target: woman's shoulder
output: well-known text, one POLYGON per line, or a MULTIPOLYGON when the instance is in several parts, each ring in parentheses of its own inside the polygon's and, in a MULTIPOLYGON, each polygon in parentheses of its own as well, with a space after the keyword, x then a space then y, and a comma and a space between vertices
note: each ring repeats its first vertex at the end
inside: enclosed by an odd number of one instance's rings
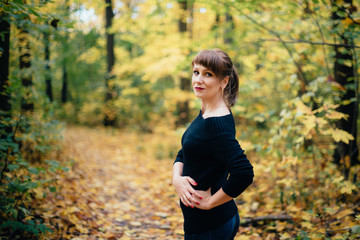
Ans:
POLYGON ((232 112, 229 112, 231 113, 225 115, 219 116, 215 116, 209 117, 204 119, 205 123, 206 129, 210 136, 213 138, 225 135, 228 135, 235 136, 235 124, 232 112))

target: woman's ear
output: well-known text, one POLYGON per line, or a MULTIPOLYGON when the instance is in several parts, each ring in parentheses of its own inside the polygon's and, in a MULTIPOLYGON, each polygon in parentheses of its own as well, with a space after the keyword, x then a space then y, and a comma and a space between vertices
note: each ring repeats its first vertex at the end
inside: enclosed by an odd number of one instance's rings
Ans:
POLYGON ((224 89, 225 89, 229 81, 229 76, 227 76, 222 80, 221 84, 221 88, 224 89))

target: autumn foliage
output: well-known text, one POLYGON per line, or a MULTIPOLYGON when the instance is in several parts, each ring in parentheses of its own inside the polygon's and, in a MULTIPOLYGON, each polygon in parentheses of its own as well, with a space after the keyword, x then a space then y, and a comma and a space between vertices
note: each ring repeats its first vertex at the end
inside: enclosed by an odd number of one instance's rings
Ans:
POLYGON ((0 2, 0 207, 0 238, 8 239, 183 239, 182 218, 177 195, 171 183, 172 164, 179 148, 182 134, 192 119, 198 114, 200 103, 190 90, 191 60, 199 50, 218 47, 229 53, 240 75, 240 92, 238 101, 232 109, 236 124, 237 138, 254 167, 255 174, 254 183, 236 200, 242 220, 237 239, 358 239, 360 235, 359 149, 358 138, 360 19, 358 2, 349 0, 264 1, 260 0, 236 1, 227 0, 215 1, 192 0, 146 1, 131 0, 93 1, 64 0, 42 1, 5 0, 0 2))

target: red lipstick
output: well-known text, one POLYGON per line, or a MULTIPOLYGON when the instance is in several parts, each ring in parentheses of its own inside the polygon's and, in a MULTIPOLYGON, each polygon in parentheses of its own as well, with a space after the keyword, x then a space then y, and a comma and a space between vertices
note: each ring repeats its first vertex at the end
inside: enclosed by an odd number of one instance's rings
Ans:
POLYGON ((195 87, 195 90, 200 91, 205 89, 200 87, 195 87))

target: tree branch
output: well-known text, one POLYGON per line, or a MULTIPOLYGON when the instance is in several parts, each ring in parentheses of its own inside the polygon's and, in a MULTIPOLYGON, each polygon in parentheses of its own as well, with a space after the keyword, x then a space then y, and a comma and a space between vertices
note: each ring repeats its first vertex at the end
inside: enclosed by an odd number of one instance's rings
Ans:
POLYGON ((259 39, 259 41, 263 41, 278 42, 290 44, 304 43, 312 45, 322 45, 335 47, 339 47, 356 48, 360 48, 360 46, 355 45, 341 44, 332 43, 322 42, 315 42, 303 40, 291 40, 273 39, 259 39))
MULTIPOLYGON (((322 40, 322 42, 325 42, 325 39, 324 34, 316 17, 315 14, 314 15, 312 10, 309 14, 309 15, 317 27, 320 33, 322 40)), ((329 75, 331 75, 331 74, 327 58, 326 50, 324 46, 325 45, 322 45, 322 49, 324 56, 324 58, 327 70, 329 75)), ((298 1, 296 0, 294 0, 296 3, 297 4, 304 9, 303 5, 298 1)))
POLYGON ((305 74, 303 71, 301 66, 299 62, 296 61, 291 50, 287 45, 287 42, 283 41, 280 34, 269 28, 263 25, 258 22, 253 18, 248 15, 244 14, 243 11, 236 6, 236 8, 233 4, 233 6, 240 14, 253 23, 259 27, 265 30, 272 35, 274 35, 287 51, 290 57, 293 61, 303 81, 306 83, 308 82, 305 74))
POLYGON ((250 217, 243 218, 240 222, 240 226, 241 224, 242 226, 252 224, 261 221, 278 221, 276 220, 285 221, 289 221, 293 219, 290 215, 268 215, 266 216, 261 216, 252 218, 250 217))

